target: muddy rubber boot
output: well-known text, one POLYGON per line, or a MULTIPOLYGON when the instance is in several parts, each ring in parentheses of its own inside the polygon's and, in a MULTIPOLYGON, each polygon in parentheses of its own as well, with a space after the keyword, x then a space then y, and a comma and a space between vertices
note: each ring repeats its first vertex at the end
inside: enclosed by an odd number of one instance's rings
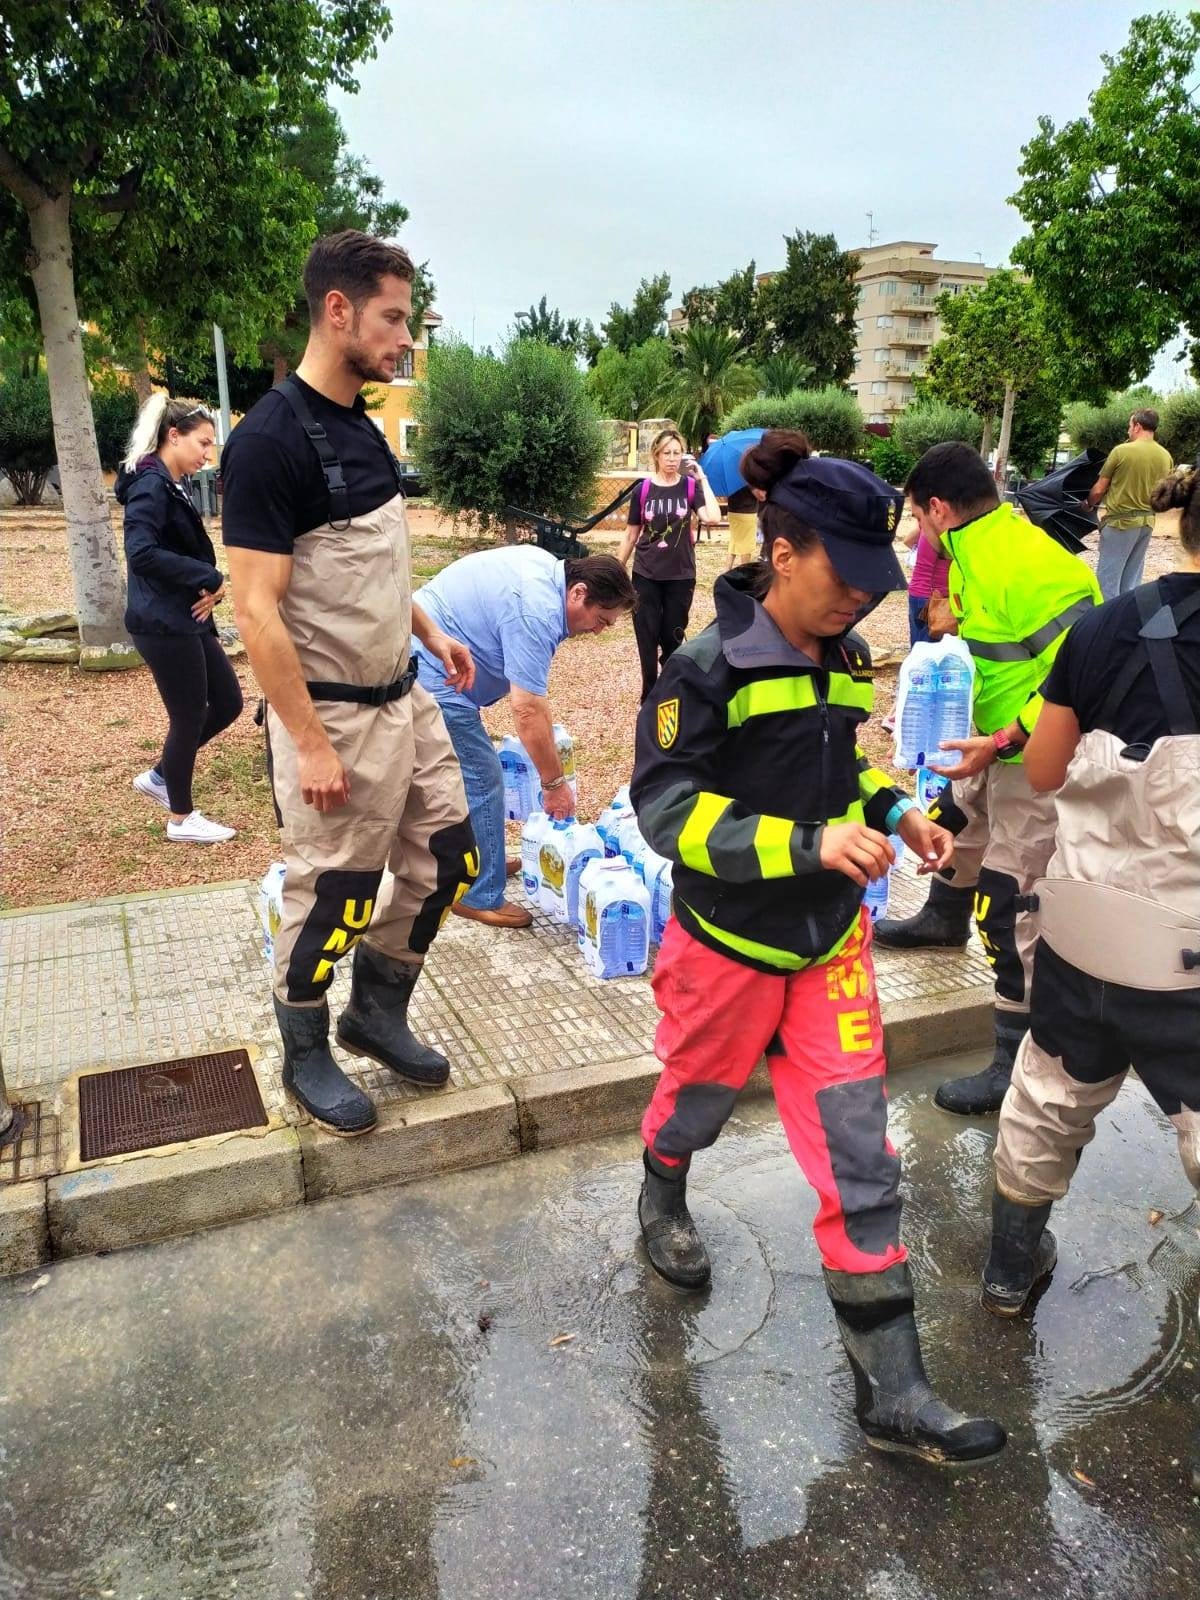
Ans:
POLYGON ((882 918, 873 925, 873 940, 882 946, 901 949, 927 947, 961 948, 966 945, 970 932, 974 894, 973 888, 957 888, 938 876, 932 876, 926 905, 916 914, 906 919, 882 918))
POLYGON ((911 1277, 906 1263, 900 1263, 880 1273, 852 1274, 823 1268, 827 1289, 855 1381, 857 1419, 871 1446, 883 1451, 914 1455, 939 1466, 985 1461, 1000 1454, 1008 1440, 1004 1429, 992 1419, 967 1417, 947 1405, 934 1393, 925 1373, 914 1315, 911 1277))
POLYGON ((993 1059, 982 1071, 962 1078, 949 1080, 939 1086, 934 1096, 935 1103, 944 1110, 959 1115, 978 1115, 993 1114, 999 1111, 1009 1084, 1017 1052, 1028 1030, 1028 1013, 1009 1012, 996 1010, 994 1019, 995 1041, 993 1059))
POLYGON ((329 1011, 326 1002, 315 1008, 287 1007, 273 996, 275 1013, 284 1047, 282 1078, 284 1087, 319 1124, 336 1134, 350 1136, 365 1133, 375 1126, 377 1115, 373 1101, 344 1074, 332 1056, 328 1045, 329 1011))
POLYGON ((355 947, 350 1000, 338 1021, 337 1034, 338 1043, 352 1053, 376 1060, 406 1079, 423 1087, 441 1087, 448 1081, 450 1068, 447 1058, 417 1041, 407 1022, 408 1007, 421 970, 419 965, 399 963, 362 942, 355 947))
POLYGON ((991 1250, 982 1277, 981 1303, 985 1309, 1002 1318, 1015 1317, 1023 1309, 1034 1286, 1049 1275, 1057 1261, 1056 1238, 1046 1227, 1052 1204, 1027 1206, 1008 1199, 997 1190, 993 1194, 991 1250))
POLYGON ((646 1149, 642 1154, 645 1176, 638 1203, 638 1217, 647 1254, 654 1269, 676 1288, 699 1291, 710 1282, 711 1267, 707 1252, 687 1208, 686 1198, 687 1164, 673 1169, 658 1160, 646 1149))

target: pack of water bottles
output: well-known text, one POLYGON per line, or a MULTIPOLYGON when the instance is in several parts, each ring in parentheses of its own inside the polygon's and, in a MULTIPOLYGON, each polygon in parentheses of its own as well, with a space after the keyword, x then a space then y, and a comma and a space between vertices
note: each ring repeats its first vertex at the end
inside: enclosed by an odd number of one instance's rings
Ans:
POLYGON ((528 903, 575 931, 583 963, 592 974, 605 979, 645 972, 651 945, 659 943, 671 911, 672 863, 652 851, 642 836, 626 788, 621 789, 595 826, 575 821, 557 821, 537 810, 526 819, 521 836, 522 886, 528 903))
POLYGON ((957 757, 939 750, 943 741, 969 738, 971 731, 971 713, 975 668, 966 645, 955 636, 948 636, 936 642, 922 642, 914 646, 900 668, 895 720, 896 730, 896 765, 911 770, 945 762, 952 765, 957 757))
MULTIPOLYGON (((541 807, 541 785, 536 766, 517 735, 507 735, 499 742, 498 753, 503 777, 505 817, 509 820, 523 822, 541 807)), ((553 729, 557 751, 574 802, 578 801, 578 786, 573 741, 565 726, 555 723, 553 729)))

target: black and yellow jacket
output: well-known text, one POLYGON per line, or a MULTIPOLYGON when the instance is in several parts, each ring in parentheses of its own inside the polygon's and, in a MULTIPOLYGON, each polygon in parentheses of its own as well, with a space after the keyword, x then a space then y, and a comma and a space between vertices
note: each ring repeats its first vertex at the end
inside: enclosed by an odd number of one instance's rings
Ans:
POLYGON ((856 743, 856 730, 873 709, 873 675, 867 645, 853 632, 828 641, 822 667, 791 646, 751 592, 752 568, 740 568, 715 583, 716 621, 673 654, 639 716, 631 795, 643 834, 653 848, 674 863, 674 912, 689 934, 723 954, 771 974, 794 972, 833 956, 855 927, 863 892, 850 878, 820 865, 821 835, 825 824, 859 820, 882 832, 890 808, 905 797, 884 773, 871 768, 856 743))

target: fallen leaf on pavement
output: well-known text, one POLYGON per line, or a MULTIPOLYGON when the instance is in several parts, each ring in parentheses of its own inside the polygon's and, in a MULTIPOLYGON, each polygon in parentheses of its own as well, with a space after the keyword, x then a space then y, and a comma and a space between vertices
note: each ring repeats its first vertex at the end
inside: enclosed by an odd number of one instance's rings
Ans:
POLYGON ((1095 1481, 1076 1467, 1072 1471, 1072 1475, 1076 1480, 1085 1485, 1091 1487, 1096 1487, 1095 1481))
POLYGON ((1148 1219, 1151 1226, 1159 1224, 1162 1220, 1165 1214, 1162 1210, 1153 1207, 1149 1212, 1148 1219))
POLYGON ((549 1342, 550 1347, 556 1347, 564 1345, 576 1339, 577 1335, 574 1333, 562 1333, 552 1338, 549 1342))

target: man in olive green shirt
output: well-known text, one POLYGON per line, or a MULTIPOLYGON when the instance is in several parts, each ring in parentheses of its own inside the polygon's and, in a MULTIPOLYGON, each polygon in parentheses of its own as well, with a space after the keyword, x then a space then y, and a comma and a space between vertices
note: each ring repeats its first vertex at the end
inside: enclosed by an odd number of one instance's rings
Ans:
POLYGON ((1094 508, 1104 499, 1106 514, 1101 532, 1097 576, 1105 601, 1136 587, 1142 582, 1143 567, 1153 521, 1149 492, 1174 468, 1170 454, 1154 439, 1160 416, 1151 408, 1135 411, 1130 417, 1127 442, 1112 448, 1085 503, 1094 508))

